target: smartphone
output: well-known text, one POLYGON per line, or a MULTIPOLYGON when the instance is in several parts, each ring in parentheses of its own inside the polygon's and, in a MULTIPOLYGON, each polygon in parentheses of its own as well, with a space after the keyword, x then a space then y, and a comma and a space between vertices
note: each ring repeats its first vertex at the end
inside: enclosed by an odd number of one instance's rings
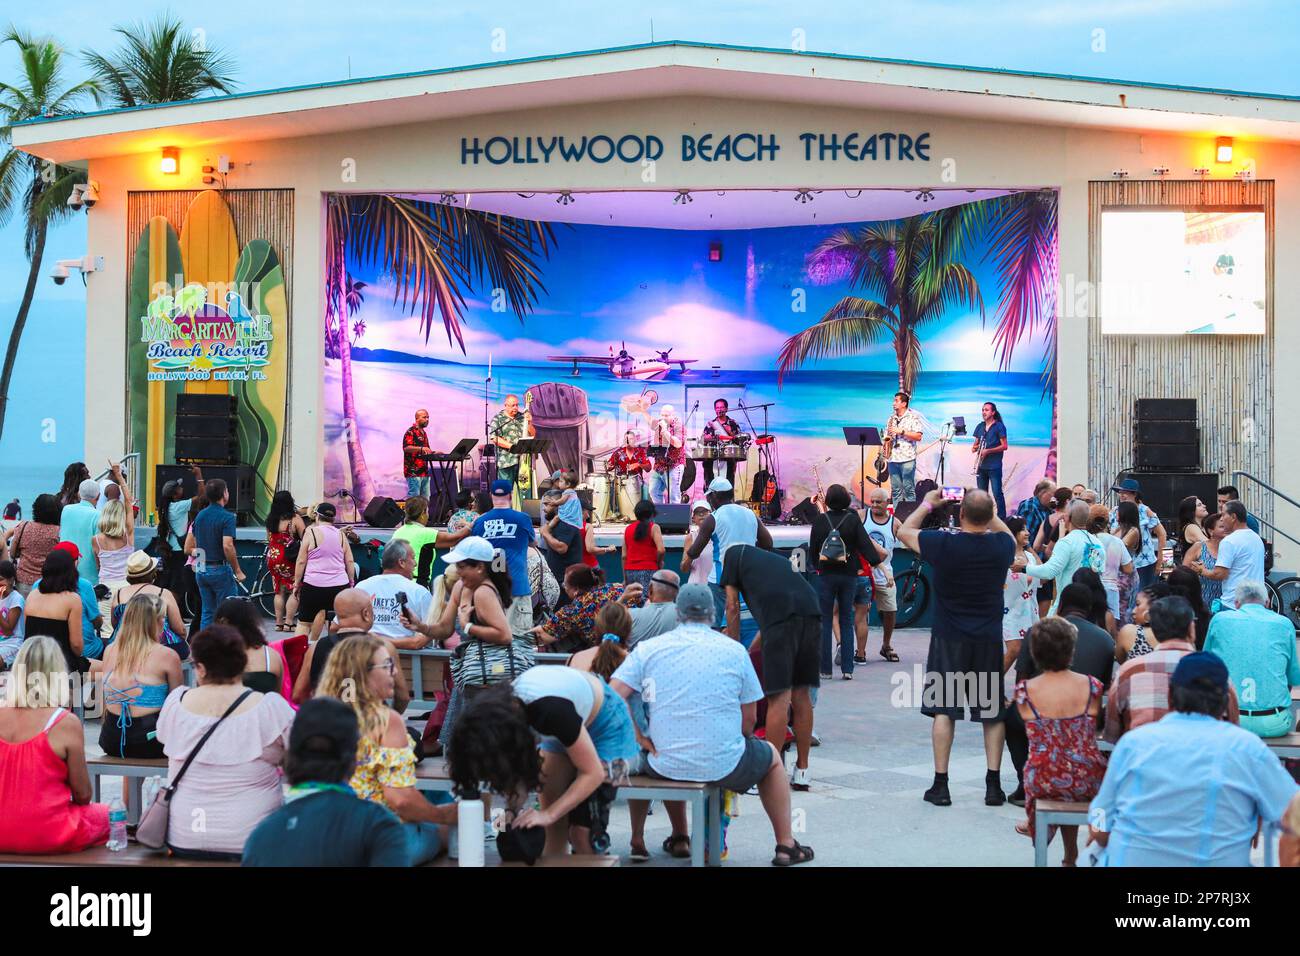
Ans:
POLYGON ((396 595, 397 603, 404 609, 408 602, 408 597, 405 591, 399 591, 396 595))
POLYGON ((960 486, 944 486, 942 490, 942 496, 945 500, 952 501, 961 501, 964 496, 964 488, 960 486))

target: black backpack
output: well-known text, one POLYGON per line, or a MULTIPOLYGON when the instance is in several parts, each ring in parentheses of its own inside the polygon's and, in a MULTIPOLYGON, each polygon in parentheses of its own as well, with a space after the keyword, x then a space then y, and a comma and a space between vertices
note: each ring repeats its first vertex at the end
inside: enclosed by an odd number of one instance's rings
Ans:
MULTIPOLYGON (((847 563, 848 549, 839 530, 839 523, 831 526, 819 552, 819 559, 824 562, 833 563, 847 563)), ((847 512, 839 518, 841 525, 848 514, 847 512)))

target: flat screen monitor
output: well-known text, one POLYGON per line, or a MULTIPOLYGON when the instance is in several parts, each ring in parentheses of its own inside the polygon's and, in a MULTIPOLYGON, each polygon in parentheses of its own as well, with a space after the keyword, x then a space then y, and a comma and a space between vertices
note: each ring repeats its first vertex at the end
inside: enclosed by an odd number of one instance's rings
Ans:
POLYGON ((1265 268, 1267 246, 1264 211, 1253 209, 1187 209, 1107 209, 1101 214, 1101 268, 1099 298, 1101 329, 1104 334, 1144 334, 1167 335, 1196 334, 1264 334, 1267 290, 1265 268))

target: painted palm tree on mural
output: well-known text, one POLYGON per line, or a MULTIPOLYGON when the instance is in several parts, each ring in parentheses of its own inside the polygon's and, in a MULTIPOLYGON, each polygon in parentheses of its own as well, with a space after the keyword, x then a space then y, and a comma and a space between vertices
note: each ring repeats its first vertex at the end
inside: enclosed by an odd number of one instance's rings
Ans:
POLYGON ((365 504, 376 492, 364 458, 353 388, 352 339, 345 331, 350 312, 348 262, 375 266, 394 279, 394 299, 417 315, 427 343, 436 324, 440 324, 450 342, 465 350, 462 325, 466 304, 464 295, 480 282, 490 289, 493 302, 511 310, 522 323, 543 289, 539 261, 548 258, 556 242, 551 224, 480 212, 458 206, 396 196, 335 194, 328 202, 325 333, 338 325, 337 346, 340 365, 344 427, 354 497, 365 504))
POLYGON ((940 318, 949 307, 963 305, 985 311, 976 278, 960 260, 963 231, 958 223, 931 214, 895 221, 868 224, 857 230, 839 229, 820 243, 807 258, 807 271, 818 283, 845 279, 868 296, 844 296, 814 325, 788 338, 778 354, 778 381, 810 360, 859 354, 878 342, 891 341, 898 364, 899 389, 911 393, 921 366, 920 328, 940 318))
POLYGON ((19 74, 15 83, 0 83, 0 225, 16 210, 24 218, 24 250, 29 262, 29 272, 15 320, 10 331, 0 379, 0 434, 5 424, 9 389, 24 329, 32 304, 50 225, 74 213, 65 203, 74 185, 86 182, 86 172, 49 163, 12 147, 10 134, 14 124, 25 120, 72 115, 88 99, 98 100, 99 87, 93 80, 67 85, 64 77, 66 62, 62 48, 52 39, 33 36, 12 26, 0 40, 0 45, 14 44, 19 56, 19 74))

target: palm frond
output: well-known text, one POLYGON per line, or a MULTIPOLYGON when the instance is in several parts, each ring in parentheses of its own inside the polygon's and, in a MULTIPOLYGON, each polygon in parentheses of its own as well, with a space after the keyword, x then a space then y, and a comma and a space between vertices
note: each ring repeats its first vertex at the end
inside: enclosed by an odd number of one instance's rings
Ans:
POLYGON ((858 354, 897 331, 897 317, 880 303, 856 297, 844 297, 819 322, 787 339, 777 356, 778 388, 786 375, 813 359, 839 357, 858 354))
POLYGON ((1000 278, 1002 289, 997 309, 998 322, 994 335, 1000 366, 1005 369, 1009 367, 1017 344, 1041 326, 1055 326, 1055 303, 1058 267, 1056 246, 1057 206, 1054 193, 1035 192, 1003 197, 998 204, 999 215, 994 219, 989 235, 989 255, 1000 278))

